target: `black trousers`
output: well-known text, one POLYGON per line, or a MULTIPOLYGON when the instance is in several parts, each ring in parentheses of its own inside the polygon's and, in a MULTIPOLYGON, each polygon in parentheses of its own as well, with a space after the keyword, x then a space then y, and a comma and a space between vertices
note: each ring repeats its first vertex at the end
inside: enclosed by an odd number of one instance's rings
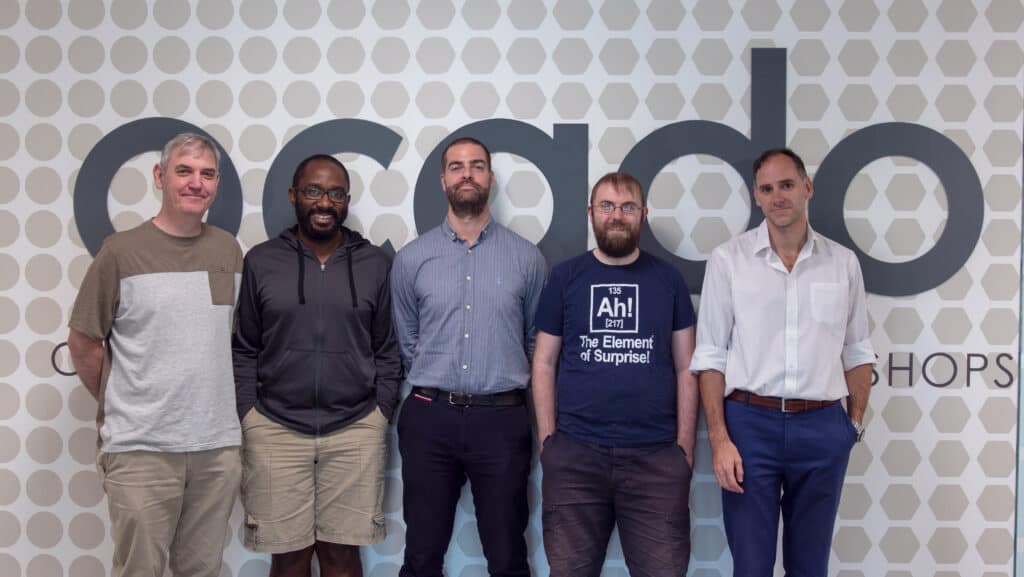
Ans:
POLYGON ((528 522, 527 483, 531 464, 532 436, 526 405, 502 407, 457 406, 440 397, 432 401, 411 394, 403 403, 397 427, 402 466, 404 519, 406 524, 406 547, 400 577, 442 577, 444 557, 451 539, 457 504, 465 481, 470 481, 482 548, 492 577, 530 577, 524 531, 528 522))

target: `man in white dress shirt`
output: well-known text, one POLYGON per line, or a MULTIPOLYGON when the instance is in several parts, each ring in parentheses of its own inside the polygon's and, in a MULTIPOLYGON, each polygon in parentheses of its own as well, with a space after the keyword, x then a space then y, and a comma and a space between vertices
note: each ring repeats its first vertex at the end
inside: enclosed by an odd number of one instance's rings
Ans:
POLYGON ((755 200, 766 216, 761 225, 716 248, 708 262, 699 313, 696 348, 690 369, 697 374, 706 418, 715 476, 722 488, 723 519, 734 562, 734 575, 771 577, 775 560, 780 509, 783 522, 783 562, 787 576, 827 576, 833 528, 851 447, 863 435, 863 419, 870 391, 874 354, 870 341, 864 289, 860 267, 852 251, 816 233, 808 224, 807 209, 814 188, 801 159, 789 149, 770 149, 754 162, 755 200), (838 402, 846 396, 847 408, 838 402))

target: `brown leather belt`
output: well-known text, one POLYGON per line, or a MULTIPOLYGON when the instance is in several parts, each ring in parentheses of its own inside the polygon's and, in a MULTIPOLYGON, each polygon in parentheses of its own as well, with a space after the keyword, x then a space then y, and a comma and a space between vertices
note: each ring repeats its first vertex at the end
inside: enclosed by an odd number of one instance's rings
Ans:
POLYGON ((743 403, 754 406, 772 409, 787 413, 795 413, 820 409, 836 404, 838 400, 829 400, 825 401, 817 400, 791 399, 758 395, 747 391, 735 390, 726 397, 730 401, 743 403))

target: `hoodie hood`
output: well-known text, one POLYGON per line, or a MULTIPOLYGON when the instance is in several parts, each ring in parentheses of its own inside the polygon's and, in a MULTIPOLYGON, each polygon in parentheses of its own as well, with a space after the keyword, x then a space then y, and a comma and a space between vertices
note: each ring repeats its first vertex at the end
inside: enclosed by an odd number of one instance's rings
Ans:
MULTIPOLYGON (((341 231, 344 241, 335 250, 328 259, 327 264, 334 262, 340 258, 345 260, 347 266, 350 302, 353 308, 357 308, 358 297, 353 270, 353 260, 352 253, 357 249, 364 246, 369 246, 369 241, 358 232, 342 226, 341 231)), ((304 283, 305 271, 305 262, 307 258, 313 259, 315 263, 319 264, 319 260, 309 247, 305 245, 297 235, 298 224, 280 233, 279 238, 295 250, 298 264, 297 287, 298 301, 301 306, 306 304, 304 283)))

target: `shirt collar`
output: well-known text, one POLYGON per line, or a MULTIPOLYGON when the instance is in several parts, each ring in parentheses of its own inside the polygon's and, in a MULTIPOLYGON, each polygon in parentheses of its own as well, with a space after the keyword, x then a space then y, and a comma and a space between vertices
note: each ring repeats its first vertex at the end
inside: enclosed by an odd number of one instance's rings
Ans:
MULTIPOLYGON (((756 255, 763 255, 771 253, 770 239, 767 227, 767 221, 763 220, 756 230, 752 247, 752 252, 756 255)), ((810 225, 808 221, 807 227, 808 233, 807 240, 801 250, 798 259, 799 260, 809 257, 819 240, 819 236, 810 225)))
MULTIPOLYGON (((442 229, 447 239, 453 242, 462 242, 462 241, 452 227, 448 219, 446 215, 442 223, 442 229)), ((493 222, 493 218, 489 217, 487 221, 482 229, 476 243, 481 242, 489 233, 492 227, 493 222)))

